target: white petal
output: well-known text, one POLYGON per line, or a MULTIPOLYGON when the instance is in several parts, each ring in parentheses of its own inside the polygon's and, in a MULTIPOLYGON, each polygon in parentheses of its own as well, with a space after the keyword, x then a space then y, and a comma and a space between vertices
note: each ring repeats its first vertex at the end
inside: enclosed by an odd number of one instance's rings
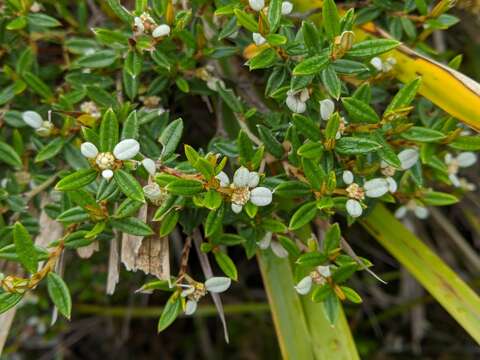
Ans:
POLYGON ((363 211, 363 210, 360 203, 356 200, 352 199, 349 199, 346 203, 346 207, 347 213, 351 216, 355 218, 360 217, 363 211))
POLYGON ((425 219, 429 216, 429 212, 427 208, 422 206, 417 206, 414 210, 414 212, 417 218, 421 219, 425 219))
POLYGON ((37 112, 33 111, 27 111, 23 112, 22 117, 23 121, 29 126, 35 129, 37 129, 41 127, 43 123, 43 119, 42 118, 37 112))
POLYGON ((243 206, 238 204, 232 203, 231 206, 232 211, 237 214, 238 214, 242 211, 243 207, 243 206))
POLYGON ((80 149, 83 156, 87 158, 95 158, 98 154, 98 150, 97 148, 93 143, 89 142, 84 142, 86 143, 82 143, 80 149))
POLYGON ((395 212, 395 217, 399 219, 404 218, 407 212, 407 207, 405 206, 400 206, 395 212))
POLYGON ((112 170, 108 169, 102 171, 102 177, 106 179, 106 180, 110 180, 113 176, 114 174, 112 170))
POLYGON ((248 187, 250 188, 254 188, 258 185, 260 178, 258 173, 256 172, 250 172, 249 175, 248 187))
POLYGON ((252 38, 254 42, 257 46, 263 45, 266 41, 266 39, 259 33, 254 32, 252 35, 252 38))
POLYGON ((221 188, 222 187, 227 187, 230 183, 228 176, 225 172, 222 171, 215 176, 217 180, 219 180, 221 188))
POLYGON ((142 164, 146 171, 152 176, 154 176, 156 172, 156 168, 155 161, 149 158, 146 158, 142 160, 142 164))
POLYGON ((372 198, 377 198, 382 196, 388 192, 389 190, 389 186, 388 181, 382 178, 376 178, 366 182, 363 187, 364 187, 365 193, 366 196, 372 198))
POLYGON ((134 25, 135 23, 137 33, 142 34, 143 34, 144 30, 144 26, 142 21, 140 17, 135 17, 134 20, 134 25))
POLYGON ((168 36, 170 33, 170 29, 169 25, 165 24, 161 24, 163 25, 160 25, 153 30, 152 35, 155 38, 166 36, 168 36))
POLYGON ((279 242, 273 241, 271 244, 271 248, 273 252, 276 256, 280 258, 284 258, 288 257, 288 253, 279 242))
POLYGON ((453 161, 453 157, 451 153, 446 153, 444 157, 444 160, 447 165, 451 163, 453 161))
POLYGON ((258 11, 262 10, 264 8, 265 4, 264 0, 249 0, 249 5, 253 10, 258 11))
POLYGON ((401 165, 401 170, 405 170, 409 169, 415 165, 419 158, 419 154, 417 150, 415 149, 405 149, 398 154, 398 158, 400 159, 401 165))
POLYGON ((376 70, 381 71, 382 71, 383 67, 383 63, 381 59, 379 57, 375 57, 371 59, 370 63, 376 70))
POLYGON ((305 276, 295 287, 296 292, 302 295, 305 295, 310 292, 312 285, 312 278, 309 276, 305 276))
POLYGON ((132 158, 136 156, 138 153, 140 149, 140 145, 137 140, 133 139, 127 139, 123 140, 114 147, 113 153, 116 159, 121 160, 127 160, 132 158))
POLYGON ((184 298, 194 293, 195 289, 193 286, 189 285, 187 285, 187 288, 181 292, 181 297, 185 297, 184 298))
POLYGON ((242 166, 236 170, 234 174, 233 181, 234 185, 238 187, 247 187, 250 179, 250 171, 246 168, 242 166))
POLYGON ((320 110, 321 118, 326 121, 327 120, 329 119, 332 114, 335 110, 335 105, 333 101, 329 99, 325 99, 320 101, 320 110))
POLYGON ((292 95, 288 95, 286 99, 286 103, 287 107, 293 112, 297 113, 301 113, 299 112, 301 105, 298 105, 301 103, 296 97, 292 95))
POLYGON ((268 248, 270 246, 272 238, 272 234, 271 232, 267 232, 260 242, 257 243, 257 244, 260 248, 260 249, 264 250, 268 248))
POLYGON ((187 300, 185 308, 185 315, 190 315, 194 314, 197 308, 197 302, 193 300, 187 300))
POLYGON ((250 194, 250 200, 254 205, 259 206, 265 206, 269 205, 272 201, 272 191, 269 189, 265 187, 258 187, 254 189, 253 189, 250 194))
POLYGON ((231 283, 231 279, 227 277, 213 277, 209 279, 205 282, 205 286, 208 291, 215 293, 220 293, 225 291, 230 287, 231 283))
POLYGON ((299 99, 300 101, 305 103, 310 97, 310 96, 309 92, 307 88, 305 88, 300 92, 299 97, 299 99))
POLYGON ((460 181, 456 174, 449 174, 449 179, 454 187, 460 187, 460 181))
POLYGON ((397 191, 398 187, 396 182, 394 178, 390 177, 387 177, 386 180, 388 184, 388 191, 391 193, 395 193, 397 191))
POLYGON ((460 167, 467 167, 471 166, 476 163, 477 159, 476 155, 472 152, 463 152, 458 155, 457 160, 460 167))
POLYGON ((328 266, 317 266, 317 269, 318 273, 324 277, 330 277, 331 275, 330 267, 328 266))
POLYGON ((283 1, 281 7, 281 14, 283 15, 287 15, 291 13, 293 9, 293 4, 291 2, 287 1, 283 1))
POLYGON ((354 179, 354 176, 352 172, 348 170, 347 170, 343 172, 342 177, 343 180, 345 184, 349 185, 353 183, 354 179))

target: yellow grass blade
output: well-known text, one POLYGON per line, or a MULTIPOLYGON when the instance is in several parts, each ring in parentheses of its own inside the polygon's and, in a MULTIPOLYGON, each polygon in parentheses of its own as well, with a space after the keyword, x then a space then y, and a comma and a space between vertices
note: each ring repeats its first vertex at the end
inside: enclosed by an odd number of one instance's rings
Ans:
POLYGON ((462 279, 431 250, 390 213, 383 205, 377 205, 368 217, 361 223, 374 238, 402 264, 460 324, 476 341, 480 344, 480 298, 462 279))

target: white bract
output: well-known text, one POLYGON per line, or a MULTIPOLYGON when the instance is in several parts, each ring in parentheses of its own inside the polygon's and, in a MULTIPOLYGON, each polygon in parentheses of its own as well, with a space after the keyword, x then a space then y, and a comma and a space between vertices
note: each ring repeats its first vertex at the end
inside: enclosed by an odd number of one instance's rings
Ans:
POLYGON ((232 184, 230 184, 229 178, 224 172, 220 172, 216 177, 219 181, 221 187, 226 187, 230 186, 232 190, 231 199, 231 207, 233 212, 238 213, 242 211, 244 205, 249 201, 257 206, 268 206, 272 201, 272 191, 265 187, 257 187, 261 176, 256 172, 251 172, 243 166, 235 171, 232 184))
POLYGON ((291 2, 287 1, 283 1, 281 5, 281 14, 283 15, 287 15, 291 13, 293 9, 293 4, 291 2))
POLYGON ((463 152, 456 156, 449 153, 446 154, 444 159, 448 169, 449 178, 454 187, 461 187, 461 182, 457 175, 460 169, 460 168, 464 168, 469 167, 475 164, 477 160, 476 155, 472 152, 463 152))
POLYGON ((260 33, 254 32, 252 35, 253 40, 256 45, 259 46, 265 43, 266 41, 266 40, 260 33))
POLYGON ((156 38, 167 36, 170 34, 170 26, 166 24, 163 24, 158 26, 153 30, 152 35, 155 39, 156 38))
POLYGON ((310 96, 308 90, 309 89, 302 89, 302 90, 295 92, 291 90, 290 89, 287 93, 286 104, 287 106, 292 112, 297 113, 302 113, 306 111, 306 100, 307 102, 310 96))
POLYGON ((288 257, 288 253, 286 250, 279 242, 272 239, 272 233, 268 231, 261 241, 257 243, 260 248, 260 249, 265 250, 269 248, 271 248, 272 252, 278 257, 280 258, 284 258, 288 257))
POLYGON ((320 112, 322 120, 323 120, 327 121, 333 113, 335 110, 335 106, 334 102, 330 99, 325 99, 320 101, 320 112))
POLYGON ((414 213, 417 218, 421 219, 425 219, 429 216, 429 212, 427 208, 423 206, 418 204, 414 199, 408 201, 405 205, 399 207, 395 212, 395 217, 399 218, 400 219, 405 217, 409 211, 414 213))
POLYGON ((81 144, 80 150, 83 156, 93 160, 97 166, 102 172, 102 176, 109 181, 113 176, 113 169, 117 160, 125 161, 131 159, 137 155, 140 149, 140 145, 136 139, 124 139, 114 147, 113 153, 109 152, 99 152, 97 148, 93 143, 87 142, 81 144))
POLYGON ((418 150, 414 149, 406 149, 401 151, 398 155, 398 157, 401 163, 401 169, 403 170, 407 170, 414 166, 417 162, 419 158, 419 154, 418 150))
POLYGON ((265 4, 264 0, 249 0, 249 5, 251 9, 255 11, 259 11, 263 9, 265 5, 265 4))

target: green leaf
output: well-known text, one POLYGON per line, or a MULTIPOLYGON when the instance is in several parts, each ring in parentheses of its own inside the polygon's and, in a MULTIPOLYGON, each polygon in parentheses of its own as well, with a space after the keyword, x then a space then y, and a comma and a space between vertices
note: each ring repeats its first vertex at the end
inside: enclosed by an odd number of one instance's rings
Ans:
POLYGON ((349 115, 352 122, 359 123, 378 123, 380 120, 379 116, 376 113, 374 109, 364 102, 354 97, 348 98, 342 98, 342 102, 345 108, 349 115))
POLYGON ((311 201, 313 202, 308 202, 304 204, 299 208, 295 212, 291 218, 289 225, 289 229, 296 230, 307 224, 315 218, 317 210, 315 201, 311 201))
POLYGON ((339 315, 340 305, 339 301, 335 293, 331 292, 325 299, 323 303, 324 307, 327 317, 332 325, 336 323, 337 320, 339 315))
POLYGON ((268 9, 267 17, 270 27, 270 33, 275 33, 280 23, 281 17, 282 0, 271 0, 269 4, 268 9))
POLYGON ((137 114, 136 109, 129 114, 129 115, 123 124, 122 132, 121 134, 121 138, 122 140, 127 139, 137 139, 138 137, 138 129, 139 127, 137 114))
POLYGON ((133 200, 141 202, 145 202, 143 190, 141 186, 137 180, 129 173, 121 169, 117 169, 114 173, 114 179, 116 183, 122 192, 128 197, 133 200))
POLYGON ((15 246, 15 250, 17 255, 20 262, 27 271, 31 273, 36 273, 38 265, 37 255, 33 241, 30 235, 24 226, 20 222, 16 222, 13 229, 13 238, 15 246))
POLYGON ((454 141, 449 144, 449 146, 455 149, 466 151, 479 151, 480 149, 480 136, 463 136, 456 138, 454 141))
POLYGON ((375 39, 373 40, 366 40, 359 43, 353 45, 351 49, 347 53, 348 57, 357 58, 368 58, 376 56, 389 51, 395 48, 400 45, 400 42, 392 39, 375 39))
POLYGON ((323 26, 328 37, 332 39, 337 36, 340 32, 340 20, 337 8, 335 2, 332 0, 324 0, 322 7, 322 12, 323 26))
POLYGON ((248 65, 250 70, 262 69, 272 67, 270 66, 274 65, 278 58, 276 51, 272 48, 267 48, 258 54, 248 61, 247 61, 246 65, 248 65))
POLYGON ((163 145, 162 153, 162 157, 167 157, 173 153, 176 149, 181 139, 183 131, 183 121, 180 117, 169 124, 163 131, 159 138, 159 142, 163 145))
POLYGON ((164 215, 161 221, 161 225, 159 231, 159 235, 160 237, 164 237, 168 235, 175 227, 178 222, 180 216, 180 212, 176 211, 174 209, 170 211, 165 215, 164 215))
POLYGON ((119 131, 119 126, 118 121, 116 115, 111 108, 104 113, 100 127, 99 139, 100 151, 105 152, 111 152, 118 143, 119 131))
POLYGON ((118 17, 125 23, 131 26, 132 25, 134 20, 133 17, 128 10, 123 7, 120 1, 121 0, 107 0, 107 2, 110 7, 117 17, 118 17))
POLYGON ((128 218, 117 219, 111 219, 110 222, 111 226, 115 229, 117 229, 124 233, 127 233, 132 235, 141 236, 148 236, 154 234, 153 230, 146 224, 141 220, 135 217, 126 217, 128 218))
POLYGON ((222 196, 219 192, 214 189, 210 189, 205 195, 203 203, 204 206, 209 209, 212 210, 218 209, 222 203, 222 196))
POLYGON ((377 150, 381 148, 381 144, 375 141, 369 139, 357 137, 343 137, 337 141, 336 144, 335 150, 339 153, 346 155, 352 155, 363 154, 377 150))
POLYGON ((2 141, 0 141, 0 161, 12 166, 17 167, 19 167, 18 168, 22 166, 22 162, 16 151, 8 144, 2 141))
POLYGON ((390 103, 385 111, 385 114, 409 106, 414 99, 416 95, 421 84, 421 78, 418 78, 403 86, 395 96, 390 103))
POLYGON ((61 152, 65 143, 64 139, 60 137, 58 137, 51 141, 38 152, 35 158, 35 162, 41 162, 50 159, 54 157, 59 153, 61 152))
POLYGON ((253 143, 244 130, 240 130, 239 134, 237 138, 237 145, 239 152, 240 157, 242 161, 246 162, 250 161, 253 157, 254 156, 254 152, 253 143))
POLYGON ((238 277, 237 269, 234 263, 228 255, 220 251, 214 253, 214 256, 217 263, 226 276, 236 281, 238 277))
POLYGON ((252 32, 258 32, 258 24, 255 20, 253 16, 237 8, 238 9, 234 9, 234 13, 236 17, 239 24, 248 30, 252 32))
POLYGON ((440 192, 433 191, 429 191, 425 193, 424 192, 422 199, 425 204, 435 206, 442 206, 451 205, 456 203, 460 200, 457 197, 451 194, 440 192))
POLYGON ((297 130, 304 136, 309 139, 313 141, 317 141, 321 140, 320 130, 318 125, 315 121, 308 117, 298 114, 293 114, 292 120, 297 130))
POLYGON ((151 52, 151 56, 155 63, 160 67, 166 70, 166 71, 170 71, 171 67, 170 61, 169 61, 168 57, 164 54, 160 48, 157 48, 155 51, 151 52))
POLYGON ((265 149, 278 159, 282 158, 284 154, 284 150, 282 145, 275 137, 272 133, 270 129, 262 125, 256 125, 259 132, 260 137, 265 146, 265 149))
POLYGON ((0 293, 0 315, 6 312, 12 308, 19 303, 22 298, 23 298, 24 294, 13 293, 3 292, 4 293, 0 293))
POLYGON ((329 65, 330 59, 328 55, 318 55, 308 58, 297 64, 293 70, 293 75, 297 76, 304 75, 314 75, 319 73, 329 65))
POLYGON ((85 221, 89 219, 90 217, 88 213, 82 208, 80 206, 76 206, 68 209, 61 213, 56 219, 57 221, 65 223, 73 223, 73 222, 77 223, 85 221))
POLYGON ((89 184, 95 180, 97 176, 97 170, 88 168, 90 169, 80 169, 73 173, 63 178, 56 184, 55 189, 59 191, 66 191, 75 190, 83 187, 89 184))
POLYGON ((335 223, 327 230, 323 244, 323 249, 326 253, 330 253, 332 251, 340 247, 341 232, 340 227, 338 223, 335 223))
POLYGON ((339 78, 336 73, 335 69, 333 66, 329 65, 323 70, 321 75, 322 81, 329 94, 334 98, 338 100, 340 98, 341 90, 341 82, 339 78))
POLYGON ((221 85, 217 86, 217 91, 220 96, 226 105, 235 113, 242 113, 243 111, 243 106, 241 100, 237 97, 232 89, 226 89, 224 86, 221 85))
POLYGON ((27 18, 24 16, 19 16, 17 17, 11 21, 6 25, 6 29, 12 31, 23 29, 27 24, 27 18))
POLYGON ((49 86, 38 77, 32 73, 30 72, 26 72, 23 74, 23 78, 27 84, 32 90, 43 98, 47 100, 51 99, 53 98, 53 94, 49 86))
POLYGON ((322 39, 320 35, 317 27, 310 21, 303 21, 301 29, 301 34, 302 32, 304 42, 309 51, 313 53, 320 53, 322 49, 321 50, 322 39))
POLYGON ((166 304, 159 320, 158 325, 158 332, 165 330, 169 326, 170 326, 177 317, 181 309, 181 297, 176 292, 171 295, 166 304))
POLYGON ((311 187, 307 184, 303 182, 291 180, 289 181, 283 182, 276 187, 274 192, 276 196, 285 197, 303 197, 308 195, 312 193, 311 187))
POLYGON ((368 71, 368 67, 364 64, 360 62, 350 60, 346 59, 336 59, 332 64, 333 67, 337 73, 349 75, 358 74, 363 72, 368 71))
POLYGON ((345 286, 341 286, 340 288, 348 300, 356 304, 358 304, 362 303, 362 299, 360 295, 354 290, 350 288, 345 286))
POLYGON ((293 240, 288 237, 280 235, 278 235, 277 238, 278 241, 284 249, 288 252, 290 256, 294 258, 298 258, 301 254, 300 250, 293 240))
POLYGON ((401 133, 401 136, 406 139, 409 140, 421 142, 433 142, 441 140, 446 138, 445 134, 439 131, 423 127, 414 126, 401 133))
POLYGON ((108 50, 96 50, 95 53, 82 56, 76 62, 78 66, 88 68, 103 68, 107 67, 111 65, 116 61, 117 57, 116 51, 108 50))
POLYGON ((166 190, 173 194, 178 195, 189 196, 197 194, 203 190, 203 183, 195 180, 179 179, 180 180, 175 180, 167 184, 166 190))
POLYGON ((315 267, 324 264, 328 259, 328 255, 323 253, 318 252, 314 251, 316 252, 309 252, 302 255, 295 261, 299 265, 309 267, 315 267))
POLYGON ((297 154, 305 158, 310 159, 316 159, 320 158, 324 150, 323 144, 319 142, 306 142, 306 143, 299 147, 297 151, 297 154))
POLYGON ((213 235, 221 229, 225 211, 225 206, 220 206, 218 209, 210 211, 205 221, 205 235, 207 238, 212 236, 213 235))
POLYGON ((61 23, 56 19, 48 15, 41 13, 29 13, 27 17, 30 26, 49 28, 61 26, 61 23))
POLYGON ((72 305, 71 298, 69 290, 67 286, 61 277, 57 273, 50 272, 47 277, 47 286, 49 295, 51 299, 57 308, 60 313, 68 319, 70 319, 72 305))

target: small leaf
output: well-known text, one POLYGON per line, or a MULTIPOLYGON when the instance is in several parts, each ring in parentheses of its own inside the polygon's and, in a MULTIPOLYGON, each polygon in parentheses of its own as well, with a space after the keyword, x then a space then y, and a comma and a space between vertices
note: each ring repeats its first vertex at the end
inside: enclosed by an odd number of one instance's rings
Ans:
POLYGON ((327 253, 329 253, 334 250, 338 248, 339 248, 341 236, 341 231, 339 226, 338 223, 335 223, 327 230, 323 244, 323 250, 327 253))
POLYGON ((164 237, 168 235, 174 229, 178 222, 180 215, 179 211, 172 210, 162 217, 161 224, 159 231, 159 235, 160 237, 164 237))
POLYGON ((303 197, 308 195, 312 193, 311 187, 307 184, 303 182, 297 181, 291 180, 293 181, 287 181, 280 184, 276 187, 274 191, 276 196, 285 197, 303 197))
POLYGON ((110 107, 105 113, 102 119, 100 127, 99 139, 100 151, 105 152, 111 152, 118 143, 119 130, 119 126, 117 118, 113 110, 110 107))
POLYGON ((447 193, 433 191, 429 191, 424 194, 422 199, 425 204, 435 206, 442 206, 451 205, 456 203, 460 200, 455 196, 447 193))
POLYGON ((320 73, 323 69, 327 67, 330 61, 329 55, 317 55, 312 57, 308 58, 297 64, 293 70, 293 75, 297 76, 304 75, 314 75, 320 73))
POLYGON ((51 141, 38 152, 35 158, 35 162, 41 162, 50 159, 54 157, 59 153, 61 152, 65 143, 64 139, 60 137, 58 137, 51 141))
POLYGON ((212 236, 222 228, 222 223, 224 216, 225 210, 225 206, 222 206, 215 210, 211 210, 208 215, 205 222, 205 235, 207 238, 212 236))
POLYGON ((66 191, 75 190, 83 187, 89 184, 95 180, 97 176, 97 171, 94 169, 80 169, 75 172, 63 178, 56 184, 55 189, 59 191, 66 191))
POLYGON ((115 51, 109 50, 98 50, 91 54, 85 55, 79 58, 76 63, 81 67, 90 68, 103 68, 107 67, 111 65, 116 61, 117 55, 115 51))
POLYGON ((275 64, 278 58, 278 56, 276 52, 273 48, 267 48, 255 56, 246 63, 249 67, 250 70, 261 69, 268 68, 275 64))
POLYGON ((4 293, 0 293, 0 315, 6 312, 18 304, 23 297, 24 294, 13 293, 3 292, 4 293))
POLYGON ((177 317, 181 309, 181 299, 178 293, 173 293, 168 300, 165 306, 158 323, 158 332, 165 330, 169 326, 170 326, 177 317))
POLYGON ((338 299, 335 293, 331 292, 325 299, 323 303, 326 314, 329 321, 331 325, 335 324, 338 318, 340 308, 340 304, 338 299))
POLYGON ((346 155, 350 155, 363 154, 377 150, 381 148, 381 146, 379 143, 369 139, 357 137, 343 137, 337 141, 336 144, 335 150, 340 153, 346 155))
POLYGON ((159 138, 159 142, 163 145, 162 153, 162 157, 167 157, 173 153, 176 149, 181 139, 183 131, 183 120, 180 118, 175 120, 166 127, 159 138))
POLYGON ((418 126, 414 126, 401 133, 401 136, 406 139, 409 140, 421 142, 433 142, 441 140, 446 138, 446 135, 440 131, 418 126))
POLYGON ((342 286, 340 287, 346 298, 350 301, 357 304, 362 303, 362 299, 360 295, 354 290, 350 288, 345 286, 342 286))
POLYGON ((325 68, 322 72, 321 78, 324 85, 330 95, 334 98, 338 100, 340 96, 341 92, 341 82, 338 76, 337 75, 334 67, 330 65, 325 68))
POLYGON ((37 255, 33 241, 30 235, 24 226, 20 222, 16 222, 13 229, 13 236, 15 247, 15 251, 21 264, 22 264, 25 269, 31 273, 36 273, 38 265, 37 255))
POLYGON ((380 120, 379 116, 376 113, 374 109, 364 102, 354 97, 344 98, 343 97, 342 102, 349 115, 352 122, 359 123, 378 123, 380 120))
POLYGON ((323 265, 328 259, 328 255, 318 252, 309 252, 302 255, 298 258, 296 262, 298 265, 310 267, 315 267, 321 265, 323 265))
POLYGON ((282 0, 271 0, 269 4, 268 9, 267 17, 270 27, 270 33, 275 33, 277 29, 281 19, 281 16, 282 0))
POLYGON ((449 146, 455 149, 466 151, 479 151, 480 149, 480 136, 463 136, 456 138, 453 142, 449 144, 449 146))
POLYGON ((323 26, 328 37, 332 39, 340 33, 340 20, 337 8, 335 2, 332 0, 324 0, 322 7, 322 12, 323 26))
POLYGON ((292 230, 298 229, 307 224, 315 218, 317 210, 316 206, 316 202, 312 201, 305 204, 296 210, 291 219, 288 227, 292 230))
POLYGON ((403 86, 395 96, 390 103, 385 111, 385 114, 409 106, 414 99, 416 95, 421 84, 421 78, 418 78, 403 86))
POLYGON ((121 169, 117 169, 114 173, 114 179, 116 183, 122 192, 128 197, 133 200, 141 202, 145 202, 143 190, 141 186, 135 178, 129 173, 121 169))
POLYGON ((120 1, 121 0, 107 0, 107 2, 110 7, 117 17, 118 17, 125 23, 129 25, 133 24, 133 17, 128 10, 125 9, 122 5, 120 1))
POLYGON ((153 230, 146 224, 141 220, 135 217, 126 217, 128 218, 116 219, 111 219, 110 222, 113 228, 120 230, 122 232, 138 236, 148 236, 154 234, 153 230))
POLYGON ((234 280, 238 280, 238 275, 236 266, 228 255, 220 251, 214 253, 215 259, 220 268, 224 273, 225 275, 234 280))
POLYGON ((238 9, 234 9, 234 13, 237 19, 238 23, 248 30, 252 32, 258 32, 258 24, 256 20, 255 20, 253 16, 237 8, 238 9))
POLYGON ((23 78, 30 88, 36 93, 45 99, 49 99, 53 98, 53 94, 48 85, 42 80, 37 76, 30 72, 26 72, 23 74, 23 78))
POLYGON ((353 45, 351 49, 347 53, 347 57, 358 58, 370 58, 381 54, 389 51, 395 48, 400 45, 400 42, 392 39, 375 39, 373 40, 366 40, 359 43, 353 45))
POLYGON ((14 148, 13 148, 8 144, 2 141, 0 141, 0 161, 12 166, 16 167, 20 167, 22 166, 22 162, 20 158, 14 148))
POLYGON ((47 286, 49 295, 51 299, 57 308, 60 313, 68 319, 70 319, 71 313, 71 306, 72 308, 71 298, 69 290, 67 286, 61 277, 55 273, 50 272, 47 277, 47 286))
POLYGON ((199 181, 194 180, 178 179, 180 180, 175 180, 171 182, 166 186, 166 190, 173 194, 177 195, 190 196, 200 192, 203 190, 203 183, 199 181))

